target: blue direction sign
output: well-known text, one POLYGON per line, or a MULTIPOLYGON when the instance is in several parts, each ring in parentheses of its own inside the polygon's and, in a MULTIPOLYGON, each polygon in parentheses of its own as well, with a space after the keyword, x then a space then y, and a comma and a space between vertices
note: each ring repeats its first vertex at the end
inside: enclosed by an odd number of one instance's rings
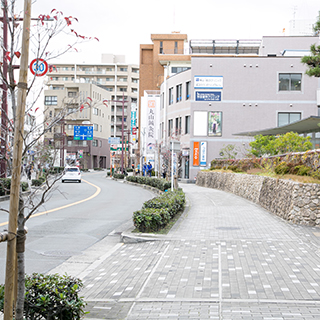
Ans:
POLYGON ((93 126, 76 126, 75 124, 74 129, 74 140, 93 140, 93 126))

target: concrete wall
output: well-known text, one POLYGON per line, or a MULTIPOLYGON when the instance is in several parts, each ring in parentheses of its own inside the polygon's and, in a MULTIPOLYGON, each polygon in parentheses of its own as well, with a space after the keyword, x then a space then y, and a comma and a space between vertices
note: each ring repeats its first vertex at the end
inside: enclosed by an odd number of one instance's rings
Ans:
POLYGON ((319 207, 320 188, 320 184, 305 184, 291 181, 259 176, 243 174, 214 172, 201 171, 197 175, 196 184, 203 187, 214 188, 233 193, 258 204, 270 212, 292 223, 320 227, 320 205, 319 207))

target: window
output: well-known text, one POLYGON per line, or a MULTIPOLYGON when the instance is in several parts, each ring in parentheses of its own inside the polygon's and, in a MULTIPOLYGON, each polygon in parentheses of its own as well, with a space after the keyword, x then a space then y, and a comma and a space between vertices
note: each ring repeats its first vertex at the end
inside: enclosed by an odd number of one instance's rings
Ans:
POLYGON ((94 139, 92 141, 92 146, 94 147, 98 147, 98 140, 94 139))
POLYGON ((186 70, 188 70, 191 68, 189 67, 172 67, 171 70, 172 73, 178 73, 182 72, 186 70))
POLYGON ((173 119, 169 119, 171 120, 168 120, 168 136, 170 137, 173 132, 173 119))
POLYGON ((122 92, 127 92, 127 88, 119 88, 119 91, 122 92))
POLYGON ((191 89, 191 83, 190 81, 186 83, 186 100, 189 100, 190 99, 191 89))
POLYGON ((179 117, 175 119, 175 133, 176 135, 180 135, 181 133, 181 117, 179 117))
POLYGON ((99 140, 99 145, 101 149, 102 146, 102 142, 103 141, 99 140))
POLYGON ((133 84, 134 83, 138 83, 138 79, 131 78, 133 79, 131 80, 133 84))
POLYGON ((68 93, 68 97, 77 97, 77 91, 69 91, 68 93))
POLYGON ((120 71, 123 72, 127 72, 127 68, 125 67, 120 67, 120 71))
POLYGON ((93 129, 94 131, 98 131, 98 124, 93 124, 93 129))
POLYGON ((68 130, 73 130, 73 125, 72 124, 68 124, 67 127, 68 130))
POLYGON ((45 96, 45 105, 57 105, 57 96, 45 96))
POLYGON ((279 74, 279 91, 301 91, 301 84, 302 74, 287 74, 281 73, 283 74, 279 74))
POLYGON ((132 88, 132 93, 137 93, 138 91, 138 89, 136 88, 132 88))
POLYGON ((63 82, 64 81, 68 81, 68 77, 62 77, 63 82))
POLYGON ((292 123, 301 119, 301 113, 293 113, 279 112, 278 115, 278 127, 286 125, 292 123))
POLYGON ((174 54, 177 54, 178 52, 178 43, 179 42, 175 41, 174 52, 174 54))
POLYGON ((51 80, 56 81, 60 80, 59 79, 58 77, 52 77, 51 80))
POLYGON ((127 78, 119 78, 119 82, 127 82, 127 78))
POLYGON ((178 102, 182 101, 182 84, 180 84, 176 86, 176 102, 178 102))
POLYGON ((190 134, 190 114, 189 116, 185 116, 185 134, 190 134))
POLYGON ((52 117, 52 111, 49 111, 49 117, 52 117))
POLYGON ((169 88, 169 105, 173 104, 173 88, 169 88))
POLYGON ((163 41, 160 41, 160 45, 159 52, 161 54, 163 54, 163 41))
POLYGON ((93 115, 98 115, 99 111, 98 108, 93 107, 92 111, 93 109, 93 115))

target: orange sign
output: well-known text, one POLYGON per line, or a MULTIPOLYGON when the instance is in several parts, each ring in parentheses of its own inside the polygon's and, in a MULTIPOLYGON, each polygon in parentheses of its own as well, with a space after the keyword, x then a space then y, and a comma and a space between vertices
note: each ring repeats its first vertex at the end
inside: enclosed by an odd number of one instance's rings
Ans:
POLYGON ((200 153, 199 155, 200 149, 200 145, 199 147, 200 143, 198 142, 194 142, 193 145, 193 166, 199 166, 200 162, 199 157, 200 159, 200 153))

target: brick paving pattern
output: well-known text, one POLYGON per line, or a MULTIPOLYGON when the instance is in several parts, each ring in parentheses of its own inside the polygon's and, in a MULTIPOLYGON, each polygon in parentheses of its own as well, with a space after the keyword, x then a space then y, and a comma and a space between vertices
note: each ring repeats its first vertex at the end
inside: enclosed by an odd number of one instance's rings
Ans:
POLYGON ((109 256, 83 278, 85 288, 82 293, 88 303, 86 319, 216 319, 231 320, 320 319, 320 246, 319 229, 289 224, 256 205, 235 195, 212 189, 204 188, 188 184, 182 185, 188 199, 188 206, 184 213, 168 235, 153 241, 124 244, 109 256))

